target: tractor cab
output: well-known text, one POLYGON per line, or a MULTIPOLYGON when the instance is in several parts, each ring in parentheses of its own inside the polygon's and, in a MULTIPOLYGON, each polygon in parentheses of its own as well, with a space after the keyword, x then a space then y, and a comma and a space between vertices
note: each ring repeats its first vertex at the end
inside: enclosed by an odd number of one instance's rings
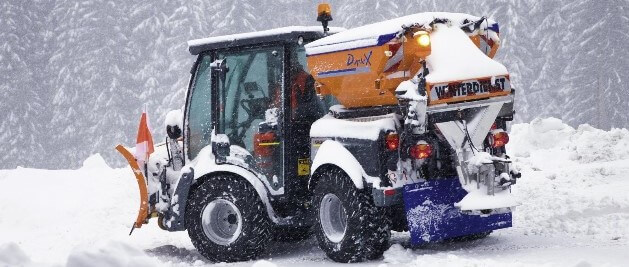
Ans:
POLYGON ((230 157, 234 162, 225 162, 243 167, 256 174, 269 190, 272 202, 277 202, 276 211, 280 216, 286 216, 285 211, 294 211, 306 201, 310 159, 309 135, 310 125, 325 114, 329 105, 316 95, 313 78, 307 71, 304 45, 325 35, 320 27, 289 27, 247 34, 241 34, 189 41, 189 51, 198 57, 192 69, 192 77, 189 87, 184 118, 184 152, 189 159, 194 159, 204 147, 212 144, 212 136, 227 136, 232 154, 245 155, 239 158, 230 157))

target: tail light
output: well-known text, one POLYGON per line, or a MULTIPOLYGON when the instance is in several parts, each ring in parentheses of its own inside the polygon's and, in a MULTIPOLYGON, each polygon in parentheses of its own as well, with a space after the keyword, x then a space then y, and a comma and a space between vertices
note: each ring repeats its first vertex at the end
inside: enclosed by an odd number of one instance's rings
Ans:
POLYGON ((508 133, 500 129, 497 130, 494 130, 490 133, 489 140, 490 145, 495 148, 502 147, 508 143, 509 142, 509 138, 508 133))
POLYGON ((397 150, 399 147, 400 140, 399 139, 399 135, 396 133, 388 133, 385 138, 386 148, 390 151, 397 150))
POLYGON ((412 158, 419 159, 425 159, 430 157, 432 153, 432 149, 430 145, 424 141, 420 141, 419 143, 415 145, 410 148, 410 154, 412 158))
POLYGON ((395 195, 396 192, 395 189, 385 189, 384 191, 384 195, 387 196, 391 196, 395 195))
POLYGON ((276 141, 276 136, 274 132, 267 132, 265 133, 256 133, 254 137, 254 155, 261 157, 267 157, 272 156, 274 146, 279 145, 279 142, 276 141))

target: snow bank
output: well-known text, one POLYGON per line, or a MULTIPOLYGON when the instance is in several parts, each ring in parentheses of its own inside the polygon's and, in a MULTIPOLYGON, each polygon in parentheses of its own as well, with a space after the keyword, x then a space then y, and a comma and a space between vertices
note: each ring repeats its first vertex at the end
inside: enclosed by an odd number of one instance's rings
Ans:
POLYGON ((535 119, 529 124, 519 124, 513 125, 510 134, 512 137, 510 142, 507 146, 514 156, 521 157, 529 157, 533 151, 539 151, 555 153, 563 155, 567 155, 569 160, 581 163, 606 162, 629 158, 629 131, 626 129, 612 129, 609 131, 600 130, 586 124, 581 125, 575 129, 561 122, 561 120, 554 118, 549 118, 545 119, 535 119))
MULTIPOLYGON (((137 215, 140 200, 137 183, 130 168, 114 169, 94 168, 83 168, 76 170, 45 170, 21 168, 12 170, 0 170, 0 209, 0 243, 11 242, 18 244, 21 250, 34 262, 53 264, 65 264, 70 254, 85 255, 84 251, 76 248, 90 248, 101 242, 112 241, 123 242, 134 247, 151 248, 169 244, 193 248, 186 233, 170 233, 160 230, 154 223, 135 230, 132 236, 128 236, 130 228, 137 215)), ((98 247, 107 251, 124 250, 120 247, 105 249, 103 244, 98 247)), ((98 164, 88 166, 103 166, 98 164)))
POLYGON ((102 156, 98 153, 97 153, 90 156, 85 160, 84 161, 82 167, 84 169, 90 169, 94 170, 101 169, 111 169, 106 162, 102 156))
MULTIPOLYGON (((519 166, 523 176, 513 188, 513 194, 523 201, 516 209, 512 228, 497 231, 484 240, 451 244, 433 244, 414 249, 407 249, 402 246, 408 242, 408 234, 393 232, 393 245, 384 255, 384 259, 366 263, 367 265, 448 266, 538 266, 546 264, 553 266, 628 266, 629 260, 629 196, 629 156, 627 152, 627 129, 604 131, 585 126, 572 128, 555 119, 540 119, 527 124, 513 124, 508 149, 514 155, 513 160, 519 166)), ((129 168, 113 169, 43 170, 19 168, 0 172, 0 266, 184 266, 210 266, 215 264, 203 258, 193 247, 186 232, 170 233, 159 229, 154 221, 128 235, 139 205, 139 194, 133 174, 129 168)), ((286 266, 317 265, 331 263, 313 239, 303 242, 284 244, 271 244, 264 261, 235 263, 229 266, 271 265, 286 266)))
POLYGON ((27 265, 31 263, 30 259, 25 253, 17 244, 11 242, 4 244, 0 244, 0 266, 23 266, 27 265))
POLYGON ((517 124, 512 126, 510 134, 510 142, 507 146, 508 151, 515 156, 513 160, 522 173, 522 177, 513 188, 513 192, 523 200, 523 205, 516 209, 514 227, 526 235, 537 235, 548 236, 563 234, 575 237, 582 236, 598 240, 629 240, 629 180, 626 174, 629 173, 629 132, 625 129, 614 129, 607 131, 596 129, 588 125, 582 125, 575 129, 554 118, 535 120, 528 124, 517 124))

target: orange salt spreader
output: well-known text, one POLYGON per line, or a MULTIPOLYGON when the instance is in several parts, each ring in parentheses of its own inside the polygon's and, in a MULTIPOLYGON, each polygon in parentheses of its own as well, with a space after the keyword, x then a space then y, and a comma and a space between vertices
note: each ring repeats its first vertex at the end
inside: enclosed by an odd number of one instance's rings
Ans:
MULTIPOLYGON (((392 21, 391 25, 396 25, 400 30, 391 30, 396 28, 380 23, 373 24, 342 32, 307 45, 308 56, 307 60, 309 69, 316 81, 316 90, 321 95, 333 95, 345 108, 352 108, 393 105, 398 103, 394 92, 400 83, 411 78, 420 71, 435 48, 430 36, 436 29, 432 26, 436 23, 444 23, 445 21, 433 20, 425 24, 413 24, 406 26, 402 24, 407 17, 403 17, 392 21)), ((479 21, 461 21, 461 28, 468 36, 474 45, 491 60, 499 49, 498 25, 482 17, 479 21)), ((439 98, 429 95, 428 105, 462 101, 498 96, 508 95, 510 91, 506 88, 485 89, 489 94, 467 94, 463 97, 448 96, 439 98)), ((438 83, 441 87, 457 89, 462 86, 466 88, 465 80, 450 80, 438 83)), ((491 77, 473 77, 479 87, 492 87, 491 77)), ((425 91, 430 91, 434 85, 428 81, 425 91)), ((433 18, 440 13, 433 13, 433 18)), ((508 80, 508 73, 503 77, 508 80)), ((472 90, 474 85, 469 85, 472 90)))

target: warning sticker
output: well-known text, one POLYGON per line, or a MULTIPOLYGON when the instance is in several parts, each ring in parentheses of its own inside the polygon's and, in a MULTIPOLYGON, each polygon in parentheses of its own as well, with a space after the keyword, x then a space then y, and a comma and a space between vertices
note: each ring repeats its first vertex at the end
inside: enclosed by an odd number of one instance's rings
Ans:
POLYGON ((305 176, 310 174, 310 166, 309 159, 305 158, 303 159, 298 159, 298 176, 305 176))

